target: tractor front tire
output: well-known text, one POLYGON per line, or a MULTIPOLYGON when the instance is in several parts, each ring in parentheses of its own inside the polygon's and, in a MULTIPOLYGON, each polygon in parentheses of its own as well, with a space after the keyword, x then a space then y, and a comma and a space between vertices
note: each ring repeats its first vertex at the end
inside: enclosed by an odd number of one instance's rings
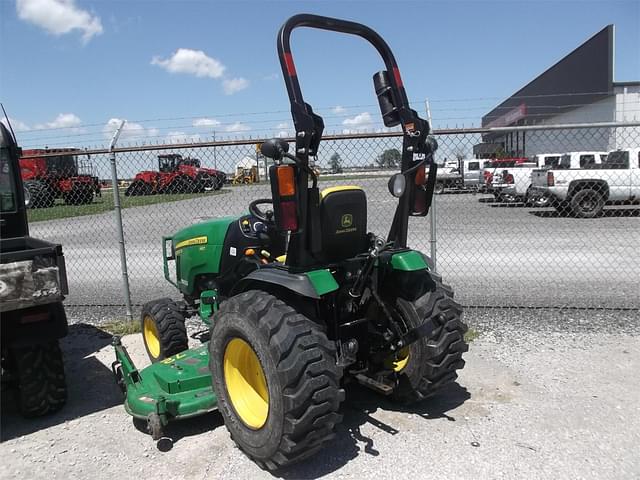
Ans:
POLYGON ((232 439, 245 453, 263 469, 273 470, 289 465, 315 454, 334 436, 334 428, 343 418, 338 412, 345 391, 340 386, 342 370, 336 363, 336 352, 334 343, 328 340, 323 328, 278 298, 263 291, 251 290, 232 297, 223 303, 216 316, 210 342, 210 367, 219 408, 232 439))
POLYGON ((67 399, 67 390, 65 377, 63 357, 57 339, 44 343, 11 349, 17 375, 19 392, 18 401, 20 412, 25 417, 35 417, 55 412, 62 408, 67 399))
POLYGON ((141 316, 141 326, 145 348, 152 364, 188 349, 188 338, 186 330, 184 311, 175 302, 168 298, 163 298, 143 305, 141 316))
POLYGON ((454 301, 452 288, 442 284, 439 278, 435 277, 436 289, 413 302, 398 298, 397 309, 405 320, 408 330, 428 322, 432 325, 428 335, 410 345, 403 358, 398 359, 394 365, 398 366, 397 371, 397 385, 392 395, 392 399, 400 403, 412 403, 431 396, 447 385, 455 381, 457 377, 457 370, 464 367, 463 353, 469 350, 464 338, 467 327, 462 321, 462 306, 454 301))

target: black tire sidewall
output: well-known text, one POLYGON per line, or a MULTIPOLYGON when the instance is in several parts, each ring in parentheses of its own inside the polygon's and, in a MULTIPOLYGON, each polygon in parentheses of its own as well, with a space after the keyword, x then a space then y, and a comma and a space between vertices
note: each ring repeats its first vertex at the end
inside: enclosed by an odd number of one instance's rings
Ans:
POLYGON ((252 455, 262 459, 269 459, 278 449, 283 432, 284 407, 282 401, 283 392, 279 375, 274 360, 269 353, 270 349, 268 341, 258 327, 259 319, 255 318, 255 313, 249 310, 247 316, 234 312, 230 312, 217 319, 212 332, 210 349, 212 353, 211 366, 212 370, 214 390, 218 396, 218 405, 223 416, 227 427, 236 438, 252 448, 252 455), (252 348, 260 361, 265 377, 269 394, 269 410, 267 420, 264 426, 257 430, 251 428, 245 425, 235 411, 228 395, 224 378, 224 369, 223 360, 226 347, 233 338, 240 338, 246 341, 252 348))
MULTIPOLYGON (((428 357, 428 353, 426 347, 424 339, 420 339, 409 346, 409 360, 404 368, 398 374, 399 380, 403 381, 403 377, 407 377, 411 384, 417 385, 424 375, 424 366, 428 357)), ((408 301, 398 297, 396 306, 405 322, 408 329, 414 328, 420 326, 423 321, 419 316, 414 306, 408 301)))
POLYGON ((576 216, 583 218, 593 218, 598 216, 602 212, 604 205, 604 199, 601 194, 592 189, 583 189, 574 194, 571 200, 571 207, 576 216), (589 196, 593 196, 596 203, 596 206, 593 211, 586 211, 581 208, 581 204, 584 198, 589 196))

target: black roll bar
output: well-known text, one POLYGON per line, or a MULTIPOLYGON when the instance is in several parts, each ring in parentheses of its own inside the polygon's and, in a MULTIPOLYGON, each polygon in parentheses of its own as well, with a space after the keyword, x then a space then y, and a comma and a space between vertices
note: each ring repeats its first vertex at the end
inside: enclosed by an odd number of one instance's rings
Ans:
MULTIPOLYGON (((432 144, 426 140, 430 130, 429 123, 419 117, 415 111, 411 109, 398 67, 394 56, 388 45, 379 34, 367 26, 354 22, 310 14, 299 14, 290 18, 282 25, 277 38, 277 49, 285 83, 291 105, 291 110, 296 132, 296 148, 295 155, 303 167, 297 179, 297 190, 300 194, 299 201, 299 210, 302 214, 298 233, 292 236, 288 251, 287 265, 301 267, 314 262, 309 252, 310 234, 307 230, 307 214, 309 210, 307 169, 310 155, 316 155, 324 127, 323 119, 314 113, 310 105, 304 101, 290 47, 290 37, 293 30, 299 27, 306 27, 343 33, 358 36, 368 41, 378 52, 382 58, 387 72, 382 84, 377 80, 381 87, 389 90, 397 119, 404 133, 401 167, 401 173, 410 169, 416 153, 428 155, 433 153, 432 144)), ((415 171, 407 178, 409 187, 400 199, 388 237, 398 247, 406 247, 410 203, 413 199, 415 171)), ((430 174, 435 175, 435 164, 430 169, 430 174)), ((432 192, 426 191, 430 197, 432 192)))

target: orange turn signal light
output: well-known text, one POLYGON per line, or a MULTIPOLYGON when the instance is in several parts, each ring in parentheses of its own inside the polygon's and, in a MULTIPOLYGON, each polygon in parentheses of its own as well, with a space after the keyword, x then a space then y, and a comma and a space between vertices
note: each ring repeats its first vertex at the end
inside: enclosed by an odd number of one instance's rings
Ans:
POLYGON ((295 195, 295 176, 294 167, 287 165, 282 165, 277 167, 278 189, 280 196, 291 196, 295 195))

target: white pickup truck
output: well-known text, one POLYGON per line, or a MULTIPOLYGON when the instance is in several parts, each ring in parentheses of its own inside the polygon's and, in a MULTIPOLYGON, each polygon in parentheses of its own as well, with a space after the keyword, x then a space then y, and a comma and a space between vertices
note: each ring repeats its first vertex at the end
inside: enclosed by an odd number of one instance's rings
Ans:
POLYGON ((611 151, 602 163, 591 163, 586 165, 581 169, 537 169, 532 172, 532 196, 549 195, 556 200, 556 210, 563 211, 569 208, 575 216, 583 218, 593 218, 601 214, 606 203, 640 203, 640 148, 611 151))
POLYGON ((583 168, 601 163, 607 156, 607 152, 581 151, 579 152, 570 152, 563 154, 541 154, 533 156, 530 162, 524 163, 508 169, 500 169, 494 174, 492 187, 497 200, 509 202, 522 202, 540 207, 549 206, 554 199, 549 195, 542 195, 532 196, 531 183, 531 174, 536 168, 572 169, 583 168))
POLYGON ((447 189, 454 189, 458 190, 465 189, 477 189, 479 184, 480 177, 479 172, 492 160, 484 159, 463 159, 456 162, 447 162, 444 167, 438 169, 436 182, 434 190, 435 194, 441 194, 447 189))

